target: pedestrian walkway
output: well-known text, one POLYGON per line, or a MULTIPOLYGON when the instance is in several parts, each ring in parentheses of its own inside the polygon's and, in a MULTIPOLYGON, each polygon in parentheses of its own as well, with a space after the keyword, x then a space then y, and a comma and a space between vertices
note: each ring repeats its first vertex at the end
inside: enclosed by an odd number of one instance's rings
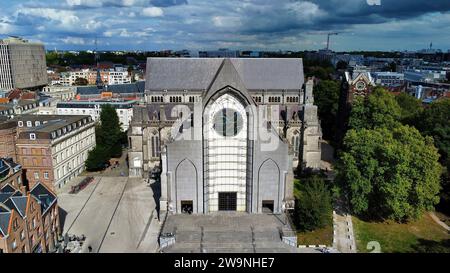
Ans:
POLYGON ((335 207, 335 211, 333 211, 333 221, 334 233, 333 248, 337 249, 340 253, 357 253, 356 245, 353 228, 352 219, 351 215, 348 214, 346 209, 342 202, 339 202, 335 207))
POLYGON ((429 212, 430 217, 438 224, 448 231, 450 231, 450 227, 439 219, 435 214, 434 212, 429 212))

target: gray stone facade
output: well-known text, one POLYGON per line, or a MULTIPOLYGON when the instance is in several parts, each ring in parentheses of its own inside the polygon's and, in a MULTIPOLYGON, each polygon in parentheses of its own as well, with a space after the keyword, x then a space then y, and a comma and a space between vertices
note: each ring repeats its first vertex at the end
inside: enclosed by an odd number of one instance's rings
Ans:
POLYGON ((293 186, 293 171, 300 162, 302 167, 316 169, 320 167, 320 150, 319 141, 321 137, 320 123, 317 118, 317 107, 313 105, 312 90, 312 80, 304 84, 302 59, 238 59, 220 58, 214 59, 148 58, 145 93, 146 104, 135 106, 129 133, 129 160, 130 176, 148 177, 151 171, 157 169, 161 170, 161 190, 160 209, 175 213, 190 212, 199 214, 225 210, 259 213, 270 211, 280 213, 294 207, 293 186))

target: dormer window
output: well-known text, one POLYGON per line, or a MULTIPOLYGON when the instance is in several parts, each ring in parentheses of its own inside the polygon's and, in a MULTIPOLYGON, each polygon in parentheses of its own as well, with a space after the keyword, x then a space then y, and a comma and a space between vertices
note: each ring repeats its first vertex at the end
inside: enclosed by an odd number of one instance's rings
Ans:
POLYGON ((35 121, 35 126, 40 126, 40 121, 35 121))
POLYGON ((27 127, 32 127, 32 122, 31 121, 27 121, 27 127))
POLYGON ((30 140, 36 140, 36 134, 34 133, 30 133, 29 137, 30 135, 30 140))
POLYGON ((18 127, 23 127, 23 122, 22 121, 18 121, 18 127))

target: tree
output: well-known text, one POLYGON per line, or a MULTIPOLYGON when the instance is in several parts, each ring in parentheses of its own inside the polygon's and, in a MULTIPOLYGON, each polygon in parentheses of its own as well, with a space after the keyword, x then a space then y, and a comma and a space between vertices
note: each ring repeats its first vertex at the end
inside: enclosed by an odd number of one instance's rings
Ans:
POLYGON ((440 188, 439 179, 441 167, 438 161, 439 156, 437 150, 434 146, 432 138, 423 136, 413 127, 401 125, 397 127, 353 130, 349 130, 344 140, 344 146, 336 168, 338 173, 337 180, 350 205, 353 212, 358 215, 381 219, 393 219, 399 221, 414 219, 420 216, 424 211, 433 209, 439 200, 438 196, 440 188))
POLYGON ((120 122, 116 111, 110 104, 106 104, 101 106, 100 121, 100 125, 96 129, 96 138, 97 144, 101 145, 108 148, 109 152, 109 157, 118 157, 121 155, 122 151, 123 131, 122 133, 120 122))
POLYGON ((438 207, 439 210, 450 214, 450 157, 449 159, 450 151, 450 99, 444 99, 435 102, 425 109, 420 117, 416 118, 414 124, 424 135, 430 136, 433 138, 441 156, 440 160, 441 164, 445 167, 441 179, 441 184, 443 189, 441 193, 441 202, 438 207))
POLYGON ((84 78, 77 77, 75 80, 73 85, 78 86, 84 86, 88 85, 88 80, 84 78))
POLYGON ((340 90, 340 86, 338 82, 329 80, 323 80, 318 83, 314 88, 314 97, 315 103, 318 107, 318 113, 321 121, 324 138, 328 139, 332 139, 336 133, 337 123, 336 125, 339 100, 340 90))
POLYGON ((96 171, 104 169, 110 158, 109 156, 109 152, 107 148, 101 145, 97 145, 94 149, 89 152, 88 157, 85 163, 86 169, 89 171, 96 171))
POLYGON ((297 198, 296 203, 296 208, 294 214, 295 223, 298 229, 304 231, 310 231, 318 228, 322 228, 332 223, 332 206, 331 193, 322 177, 315 175, 307 179, 305 179, 303 183, 299 185, 300 189, 296 191, 297 198))
POLYGON ((340 61, 336 64, 336 69, 339 70, 346 70, 348 67, 348 63, 345 61, 342 60, 340 61))
POLYGON ((398 125, 401 118, 401 109, 394 96, 382 88, 375 88, 371 94, 366 99, 358 98, 355 100, 350 113, 349 122, 349 129, 371 129, 379 127, 385 127, 392 128, 398 125))
POLYGON ((412 125, 415 119, 419 118, 420 115, 422 111, 423 110, 421 101, 412 96, 405 93, 402 93, 395 97, 395 98, 397 102, 401 109, 401 121, 406 124, 410 124, 412 125))

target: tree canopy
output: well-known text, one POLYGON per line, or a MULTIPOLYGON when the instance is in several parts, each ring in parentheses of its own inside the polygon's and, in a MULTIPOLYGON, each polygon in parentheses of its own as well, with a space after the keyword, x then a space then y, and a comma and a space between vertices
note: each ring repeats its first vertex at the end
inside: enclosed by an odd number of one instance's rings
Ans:
POLYGON ((379 127, 385 127, 392 128, 398 125, 398 123, 401 118, 402 110, 398 104, 394 96, 382 88, 375 88, 371 94, 366 99, 362 98, 356 98, 352 107, 349 119, 349 129, 371 129, 379 127))
POLYGON ((122 153, 122 145, 124 137, 124 134, 121 129, 121 125, 115 109, 109 104, 104 104, 106 105, 102 105, 100 116, 100 124, 96 128, 96 142, 97 146, 94 150, 90 152, 88 158, 86 162, 86 168, 89 170, 98 170, 99 166, 103 164, 113 157, 120 157, 122 153))
POLYGON ((323 80, 318 83, 314 88, 314 99, 315 103, 318 107, 318 112, 321 122, 323 133, 325 139, 331 139, 334 137, 337 127, 336 123, 337 121, 337 116, 339 100, 340 90, 340 85, 337 81, 327 80, 323 80))
POLYGON ((322 177, 315 175, 313 177, 307 178, 296 184, 296 206, 294 218, 295 223, 298 229, 302 231, 310 231, 318 228, 322 228, 331 223, 332 219, 331 217, 332 213, 332 202, 330 190, 322 177))
POLYGON ((395 97, 396 100, 401 109, 401 121, 404 123, 413 125, 415 119, 419 117, 423 110, 421 101, 412 96, 405 93, 400 93, 399 95, 395 97))
POLYGON ((349 201, 352 210, 355 214, 383 219, 391 219, 402 221, 417 218, 425 211, 431 209, 439 202, 440 178, 441 167, 438 161, 439 155, 431 137, 424 137, 413 127, 400 125, 393 128, 384 128, 349 130, 344 140, 344 147, 337 165, 338 176, 337 180, 349 201))

